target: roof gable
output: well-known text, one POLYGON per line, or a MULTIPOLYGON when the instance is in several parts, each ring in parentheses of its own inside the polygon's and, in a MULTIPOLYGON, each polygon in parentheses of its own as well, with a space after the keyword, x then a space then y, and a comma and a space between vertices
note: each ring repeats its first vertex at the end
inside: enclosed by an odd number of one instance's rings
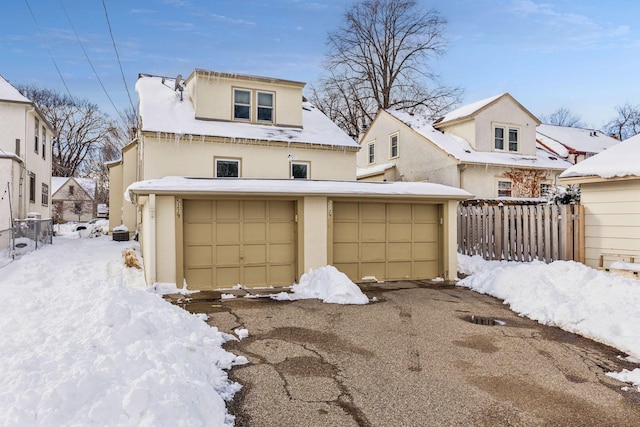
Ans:
POLYGON ((464 122, 475 118, 479 114, 504 99, 509 99, 514 103, 524 112, 528 115, 538 124, 541 122, 535 116, 508 93, 504 93, 499 95, 494 96, 466 105, 454 110, 442 117, 436 120, 432 125, 436 128, 440 128, 454 124, 464 122))
POLYGON ((536 129, 536 139, 562 157, 568 157, 568 153, 599 153, 619 143, 619 141, 598 130, 545 124, 540 124, 536 129))
POLYGON ((51 191, 52 197, 63 187, 70 181, 72 181, 86 193, 92 200, 95 199, 96 183, 93 179, 89 178, 65 177, 51 177, 51 191))
POLYGON ((598 177, 606 179, 620 177, 635 176, 640 178, 640 163, 638 160, 640 157, 640 134, 630 138, 611 147, 592 157, 586 159, 567 169, 561 174, 560 178, 585 177, 598 177))
POLYGON ((0 76, 0 101, 5 101, 25 103, 31 103, 31 101, 20 93, 16 88, 7 81, 4 77, 0 76))

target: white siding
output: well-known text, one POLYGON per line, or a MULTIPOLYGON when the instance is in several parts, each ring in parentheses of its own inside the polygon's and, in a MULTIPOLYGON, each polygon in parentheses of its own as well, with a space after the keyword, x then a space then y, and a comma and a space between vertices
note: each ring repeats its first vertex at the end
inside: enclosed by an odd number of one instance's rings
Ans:
POLYGON ((600 183, 586 183, 581 185, 582 194, 581 199, 585 212, 585 264, 597 268, 601 254, 640 255, 640 179, 615 181, 600 183))

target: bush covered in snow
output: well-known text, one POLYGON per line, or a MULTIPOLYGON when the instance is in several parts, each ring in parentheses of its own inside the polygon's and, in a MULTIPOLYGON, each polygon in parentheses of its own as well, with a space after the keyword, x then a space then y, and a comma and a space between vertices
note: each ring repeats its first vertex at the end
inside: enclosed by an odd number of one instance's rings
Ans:
POLYGON ((569 185, 567 186, 555 186, 550 189, 547 194, 548 203, 557 205, 566 204, 580 204, 580 187, 577 185, 569 185))

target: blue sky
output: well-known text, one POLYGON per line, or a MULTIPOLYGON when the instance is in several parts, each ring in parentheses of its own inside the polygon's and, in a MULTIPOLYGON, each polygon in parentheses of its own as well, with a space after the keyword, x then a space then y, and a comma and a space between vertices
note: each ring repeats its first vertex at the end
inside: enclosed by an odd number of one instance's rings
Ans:
MULTIPOLYGON (((423 7, 437 9, 448 22, 445 32, 449 41, 446 55, 432 62, 443 84, 463 87, 465 104, 508 91, 535 115, 548 114, 560 107, 567 107, 592 127, 599 128, 616 115, 615 107, 624 103, 640 104, 640 2, 633 0, 609 1, 583 0, 465 0, 429 1, 417 0, 423 7)), ((320 76, 327 32, 338 27, 345 9, 353 2, 337 0, 147 0, 125 1, 105 0, 112 31, 132 100, 136 102, 134 86, 139 73, 186 77, 196 68, 242 73, 313 82, 320 76)), ((67 92, 51 58, 52 54, 71 94, 96 103, 111 116, 116 114, 85 56, 84 49, 116 107, 122 110, 129 102, 114 50, 101 0, 15 0, 4 3, 0 21, 0 74, 15 84, 34 84, 67 92)))

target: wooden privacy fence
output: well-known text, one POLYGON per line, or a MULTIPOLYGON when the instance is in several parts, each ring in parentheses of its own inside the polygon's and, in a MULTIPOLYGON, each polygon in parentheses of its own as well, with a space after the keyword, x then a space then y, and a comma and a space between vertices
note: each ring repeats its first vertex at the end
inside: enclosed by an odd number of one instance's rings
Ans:
POLYGON ((574 205, 517 205, 495 206, 466 206, 458 205, 458 252, 467 255, 479 255, 488 260, 531 261, 536 259, 547 262, 558 260, 580 260, 580 206, 574 205))

